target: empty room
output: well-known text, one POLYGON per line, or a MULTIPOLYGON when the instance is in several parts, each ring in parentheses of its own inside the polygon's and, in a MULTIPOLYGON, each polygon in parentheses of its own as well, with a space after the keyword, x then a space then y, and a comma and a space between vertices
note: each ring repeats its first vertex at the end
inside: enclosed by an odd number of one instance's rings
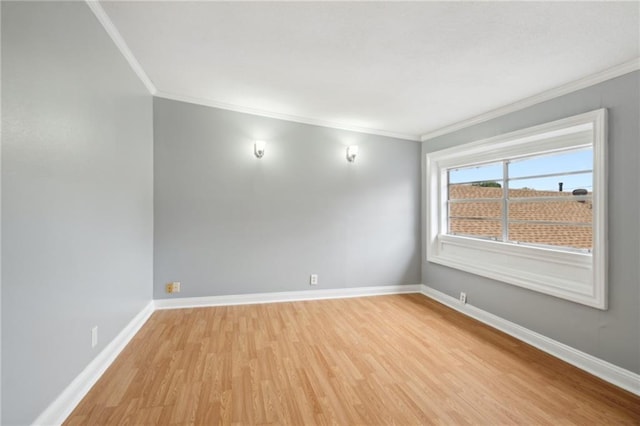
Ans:
POLYGON ((5 425, 212 425, 216 424, 461 425, 640 425, 640 2, 150 1, 1 1, 0 287, 0 424, 5 425))

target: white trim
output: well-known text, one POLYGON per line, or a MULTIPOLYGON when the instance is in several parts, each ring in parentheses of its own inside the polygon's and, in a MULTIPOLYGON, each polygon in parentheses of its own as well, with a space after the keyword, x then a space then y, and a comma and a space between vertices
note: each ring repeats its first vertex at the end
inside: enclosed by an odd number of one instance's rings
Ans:
POLYGON ((101 6, 98 0, 84 0, 122 54, 136 74, 145 86, 151 95, 154 95, 157 91, 155 86, 133 54, 115 26, 101 6))
POLYGON ((552 99, 584 88, 589 87, 640 69, 640 58, 636 58, 603 71, 574 81, 543 92, 538 94, 476 116, 432 131, 422 135, 420 140, 424 142, 439 136, 459 130, 517 111, 552 99))
POLYGON ((640 375, 614 365, 508 321, 468 304, 463 305, 456 299, 422 284, 375 287, 363 287, 252 294, 155 300, 148 303, 113 340, 34 421, 33 425, 61 425, 125 347, 129 343, 155 310, 215 306, 223 306, 266 303, 360 297, 395 294, 419 293, 514 337, 567 362, 600 378, 640 396, 640 375))
POLYGON ((61 425, 99 379, 106 370, 154 312, 154 302, 150 301, 125 327, 84 369, 39 416, 32 425, 61 425))
POLYGON ((640 69, 640 57, 603 71, 521 100, 468 119, 438 129, 422 135, 417 135, 355 126, 318 119, 268 111, 184 95, 174 94, 158 90, 155 86, 133 54, 115 26, 97 0, 84 0, 87 4, 147 89, 151 95, 161 98, 173 100, 277 119, 368 134, 378 135, 413 141, 424 141, 502 116, 509 113, 567 94, 640 69))
POLYGON ((171 299, 160 299, 149 302, 125 327, 87 366, 38 417, 32 425, 61 425, 96 383, 125 347, 129 343, 155 310, 213 306, 223 306, 310 300, 362 297, 381 295, 415 293, 420 293, 422 288, 421 284, 403 285, 372 287, 361 287, 268 293, 171 299))
POLYGON ((170 93, 158 90, 133 54, 118 30, 102 7, 98 0, 84 0, 87 4, 139 78, 143 83, 151 95, 161 98, 184 102, 259 116, 306 124, 356 132, 419 142, 420 135, 368 128, 307 117, 303 117, 275 112, 266 111, 254 108, 183 95, 170 93))
POLYGON ((583 352, 502 318, 469 304, 461 304, 458 299, 427 286, 422 285, 422 294, 453 309, 518 339, 606 381, 628 391, 640 396, 640 375, 583 352))
POLYGON ((155 299, 156 309, 173 309, 218 306, 223 306, 301 301, 346 298, 373 296, 395 294, 420 293, 422 288, 421 284, 403 285, 368 287, 358 287, 331 289, 296 291, 231 295, 166 299, 155 299))
POLYGON ((432 152, 426 155, 426 171, 425 196, 427 201, 426 220, 426 260, 575 302, 603 310, 607 309, 607 236, 606 232, 607 182, 606 163, 607 109, 599 109, 593 111, 520 130, 432 152), (564 251, 559 248, 520 245, 507 242, 485 240, 447 234, 447 170, 487 162, 501 161, 546 153, 561 152, 567 148, 592 147, 594 156, 593 173, 593 220, 594 248, 592 254, 564 251))
POLYGON ((383 136, 419 142, 421 137, 418 135, 395 132, 383 130, 360 127, 347 124, 328 121, 313 118, 303 117, 281 113, 266 111, 249 107, 236 105, 195 97, 170 93, 162 91, 157 91, 154 96, 161 98, 216 108, 264 117, 271 118, 293 122, 313 125, 330 128, 383 136))

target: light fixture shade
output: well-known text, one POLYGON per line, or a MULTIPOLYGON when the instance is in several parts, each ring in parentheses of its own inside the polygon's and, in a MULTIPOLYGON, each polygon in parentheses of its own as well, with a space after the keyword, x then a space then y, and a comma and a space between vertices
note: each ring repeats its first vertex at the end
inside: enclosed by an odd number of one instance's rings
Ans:
POLYGON ((354 162, 358 153, 359 149, 360 148, 356 145, 347 146, 346 157, 349 162, 354 162))
POLYGON ((264 154, 266 145, 266 142, 262 140, 256 140, 254 144, 254 153, 257 158, 262 158, 264 154))

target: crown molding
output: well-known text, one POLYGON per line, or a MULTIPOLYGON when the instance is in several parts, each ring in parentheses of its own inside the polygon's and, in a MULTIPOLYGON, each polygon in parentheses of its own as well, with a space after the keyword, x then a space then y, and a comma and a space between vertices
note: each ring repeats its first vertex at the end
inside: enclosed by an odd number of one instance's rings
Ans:
POLYGON ((338 129, 414 141, 420 141, 420 136, 415 134, 409 134, 369 128, 354 126, 345 123, 341 123, 268 111, 220 102, 212 100, 161 91, 157 89, 131 51, 117 29, 100 4, 99 0, 84 0, 87 4, 136 74, 143 83, 151 95, 162 98, 206 106, 259 116, 294 122, 338 129))
POLYGON ((526 98, 468 119, 434 130, 421 136, 421 141, 425 142, 436 137, 478 124, 549 100, 620 76, 635 71, 640 70, 640 57, 629 61, 600 72, 574 81, 526 98))
POLYGON ((267 111, 248 107, 225 103, 215 101, 191 96, 169 93, 160 90, 153 94, 155 97, 178 101, 232 111, 293 122, 356 132, 389 137, 413 141, 420 141, 420 136, 416 135, 362 127, 335 122, 312 118, 267 111))
POLYGON ((147 75, 140 64, 135 57, 115 26, 106 13, 100 4, 98 0, 84 0, 122 54, 138 77, 140 79, 151 95, 154 95, 157 91, 156 87, 147 75))
POLYGON ((151 95, 162 98, 270 118, 343 130, 389 137, 412 141, 424 141, 502 116, 534 105, 602 82, 640 69, 640 58, 636 58, 603 71, 490 111, 486 113, 449 125, 421 135, 417 135, 362 127, 319 119, 292 115, 225 103, 207 99, 165 92, 157 89, 129 48, 117 29, 100 4, 99 0, 84 0, 151 95))

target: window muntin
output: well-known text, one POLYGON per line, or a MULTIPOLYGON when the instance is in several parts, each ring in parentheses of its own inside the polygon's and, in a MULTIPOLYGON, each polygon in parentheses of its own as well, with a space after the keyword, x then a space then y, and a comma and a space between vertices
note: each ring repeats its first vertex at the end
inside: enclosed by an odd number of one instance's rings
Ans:
POLYGON ((546 246, 556 246, 560 248, 570 247, 579 250, 591 251, 592 247, 592 230, 591 226, 570 225, 563 224, 559 225, 529 222, 515 222, 509 221, 509 240, 523 244, 546 246))
POLYGON ((544 246, 551 246, 557 249, 591 251, 593 247, 592 221, 593 153, 592 149, 579 148, 557 152, 533 155, 491 163, 451 169, 447 171, 448 182, 447 225, 448 234, 488 239, 510 243, 544 246))
POLYGON ((579 226, 584 225, 592 226, 592 206, 591 202, 584 202, 563 198, 557 201, 552 199, 544 201, 511 201, 509 204, 509 210, 508 214, 509 222, 522 222, 557 225, 562 224, 579 226))
POLYGON ((535 170, 537 175, 555 174, 559 171, 570 172, 574 172, 582 170, 591 170, 593 165, 593 149, 576 149, 568 152, 554 153, 532 157, 528 157, 512 160, 510 163, 509 175, 511 179, 527 177, 531 170, 535 170))
POLYGON ((465 201, 451 203, 449 207, 449 233, 453 235, 460 235, 473 236, 495 240, 502 238, 502 227, 503 205, 502 201, 481 201, 473 200, 469 202, 465 201))
POLYGON ((509 190, 514 194, 512 198, 518 197, 547 196, 570 196, 573 190, 580 189, 585 189, 591 192, 592 188, 592 170, 585 170, 569 174, 561 172, 551 175, 533 176, 521 179, 509 179, 509 190), (560 183, 562 183, 562 190, 560 190, 560 183), (521 192, 516 192, 516 190, 525 190, 521 192))
POLYGON ((499 199, 503 198, 503 192, 502 188, 503 184, 502 180, 492 180, 490 181, 485 181, 491 184, 491 186, 483 186, 482 182, 476 183, 471 183, 449 184, 448 193, 449 201, 461 200, 480 199, 490 200, 491 199, 499 199))
POLYGON ((501 162, 495 162, 497 163, 484 164, 469 166, 468 167, 456 168, 449 170, 449 183, 456 184, 470 184, 494 180, 502 178, 503 171, 501 162))

